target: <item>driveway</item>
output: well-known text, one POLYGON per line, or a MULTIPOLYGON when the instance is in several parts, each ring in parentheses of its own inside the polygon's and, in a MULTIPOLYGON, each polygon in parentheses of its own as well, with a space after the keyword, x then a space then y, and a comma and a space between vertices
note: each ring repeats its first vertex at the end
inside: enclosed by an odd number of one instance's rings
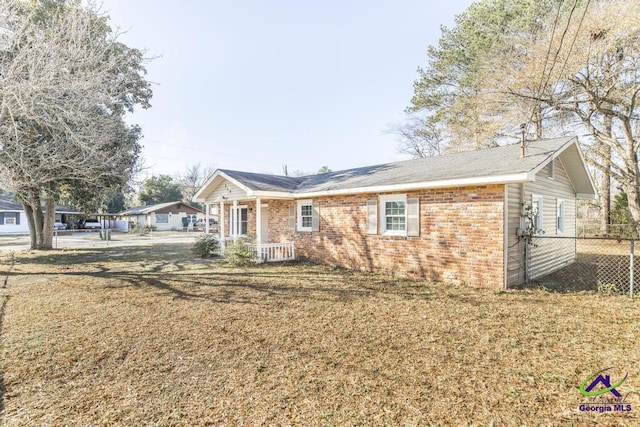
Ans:
MULTIPOLYGON (((173 231, 159 232, 152 232, 145 235, 141 235, 130 233, 112 232, 110 241, 102 240, 98 231, 83 231, 78 230, 67 232, 61 232, 56 236, 54 235, 53 246, 58 249, 67 248, 78 248, 115 246, 150 246, 155 244, 176 243, 187 243, 195 240, 201 234, 198 232, 177 232, 173 231)), ((18 236, 0 236, 0 251, 7 250, 22 250, 29 249, 30 245, 28 235, 22 235, 18 236)))

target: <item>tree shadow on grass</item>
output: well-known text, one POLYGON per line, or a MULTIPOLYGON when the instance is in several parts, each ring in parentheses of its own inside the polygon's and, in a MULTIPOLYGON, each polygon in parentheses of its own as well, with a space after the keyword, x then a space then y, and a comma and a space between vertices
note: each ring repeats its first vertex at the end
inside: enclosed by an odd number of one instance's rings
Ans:
MULTIPOLYGON (((6 386, 4 380, 4 372, 0 370, 0 417, 4 412, 5 406, 4 399, 6 392, 6 386)), ((5 295, 0 295, 0 337, 2 336, 3 328, 4 315, 6 307, 9 297, 5 295)), ((4 287, 0 285, 0 289, 3 289, 4 287)))
POLYGON ((169 260, 158 263, 149 263, 145 271, 126 271, 121 266, 111 269, 103 264, 91 265, 91 271, 15 272, 11 276, 36 276, 89 277, 107 279, 103 287, 109 289, 154 289, 164 295, 183 300, 191 299, 220 303, 268 304, 275 301, 280 302, 304 299, 322 301, 345 302, 364 297, 399 297, 405 299, 428 299, 433 295, 426 282, 400 280, 333 269, 310 269, 304 265, 300 266, 300 271, 296 272, 296 266, 260 265, 244 269, 230 268, 226 271, 219 266, 213 271, 203 269, 187 271, 184 265, 169 260), (177 270, 168 272, 161 270, 169 266, 177 270))

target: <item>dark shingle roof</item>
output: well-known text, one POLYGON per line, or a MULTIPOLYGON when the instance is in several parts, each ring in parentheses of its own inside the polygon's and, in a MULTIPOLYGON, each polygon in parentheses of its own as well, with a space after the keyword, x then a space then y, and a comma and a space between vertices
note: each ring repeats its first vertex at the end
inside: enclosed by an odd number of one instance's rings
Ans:
MULTIPOLYGON (((0 194, 0 211, 22 211, 23 207, 21 203, 15 201, 15 195, 12 193, 6 193, 4 194, 0 194)), ((56 205, 54 210, 59 213, 79 214, 79 212, 62 206, 56 205)))
POLYGON ((7 211, 19 211, 23 210, 22 205, 14 200, 14 194, 0 194, 0 210, 7 211))
POLYGON ((575 138, 566 137, 530 142, 527 147, 527 152, 525 158, 520 158, 520 145, 516 144, 467 152, 458 153, 435 157, 424 158, 350 169, 323 174, 300 177, 290 177, 225 170, 219 170, 254 191, 277 191, 297 193, 305 193, 401 184, 423 183, 450 180, 506 176, 530 172, 544 162, 555 152, 575 138))
MULTIPOLYGON (((172 202, 167 202, 158 204, 150 205, 138 206, 122 212, 118 215, 145 215, 155 211, 175 205, 184 203, 180 201, 174 201, 172 202)), ((190 206, 189 207, 194 210, 201 211, 194 207, 190 206)))

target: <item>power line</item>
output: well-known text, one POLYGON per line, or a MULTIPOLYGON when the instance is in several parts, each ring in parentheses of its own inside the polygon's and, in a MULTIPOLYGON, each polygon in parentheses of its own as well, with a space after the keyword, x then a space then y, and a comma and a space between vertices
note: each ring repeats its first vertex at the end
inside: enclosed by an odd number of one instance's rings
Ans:
MULTIPOLYGON (((560 39, 559 44, 548 72, 546 70, 549 57, 553 44, 558 23, 564 0, 561 0, 559 4, 554 23, 551 36, 549 40, 549 45, 547 50, 547 54, 543 68, 538 88, 534 92, 534 102, 529 119, 525 124, 525 130, 531 123, 536 110, 540 107, 541 102, 540 98, 544 90, 548 85, 554 68, 556 64, 566 36, 570 27, 572 18, 575 11, 580 0, 575 0, 569 14, 565 28, 560 39), (545 78, 547 79, 542 83, 545 78)), ((578 28, 582 25, 582 22, 586 13, 586 7, 578 28)), ((563 72, 567 62, 566 58, 562 71, 563 72)), ((589 2, 591 0, 588 0, 587 7, 589 2)))
POLYGON ((587 11, 590 4, 591 0, 587 0, 584 11, 575 33, 570 47, 565 59, 563 66, 559 75, 558 76, 558 80, 556 83, 556 86, 563 74, 574 46, 583 23, 586 16, 587 11))

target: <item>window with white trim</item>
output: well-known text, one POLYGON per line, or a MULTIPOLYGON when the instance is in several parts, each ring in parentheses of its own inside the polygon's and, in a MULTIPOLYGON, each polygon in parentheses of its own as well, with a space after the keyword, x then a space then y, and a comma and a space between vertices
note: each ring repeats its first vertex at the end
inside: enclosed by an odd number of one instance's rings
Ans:
POLYGON ((312 200, 299 200, 297 203, 297 231, 313 231, 313 205, 312 200))
POLYGON ((5 213, 0 213, 0 225, 16 225, 20 224, 19 219, 19 213, 17 212, 3 212, 5 213))
POLYGON ((558 199, 557 202, 556 228, 558 234, 559 233, 563 233, 564 232, 565 224, 565 201, 561 199, 558 199))
POLYGON ((554 165, 555 161, 553 160, 552 160, 548 163, 547 168, 548 178, 553 179, 555 178, 555 174, 554 165))
POLYGON ((533 221, 532 225, 534 229, 534 235, 539 235, 543 234, 543 196, 536 195, 532 195, 532 209, 533 221))
POLYGON ((407 216, 406 195, 389 195, 380 197, 380 213, 382 234, 389 235, 399 235, 406 236, 407 232, 407 216))
POLYGON ((229 236, 245 236, 248 231, 248 206, 242 205, 235 208, 232 205, 230 208, 229 232, 229 236))
POLYGON ((155 219, 157 224, 168 224, 169 222, 169 215, 166 213, 156 213, 155 216, 156 217, 155 219))

